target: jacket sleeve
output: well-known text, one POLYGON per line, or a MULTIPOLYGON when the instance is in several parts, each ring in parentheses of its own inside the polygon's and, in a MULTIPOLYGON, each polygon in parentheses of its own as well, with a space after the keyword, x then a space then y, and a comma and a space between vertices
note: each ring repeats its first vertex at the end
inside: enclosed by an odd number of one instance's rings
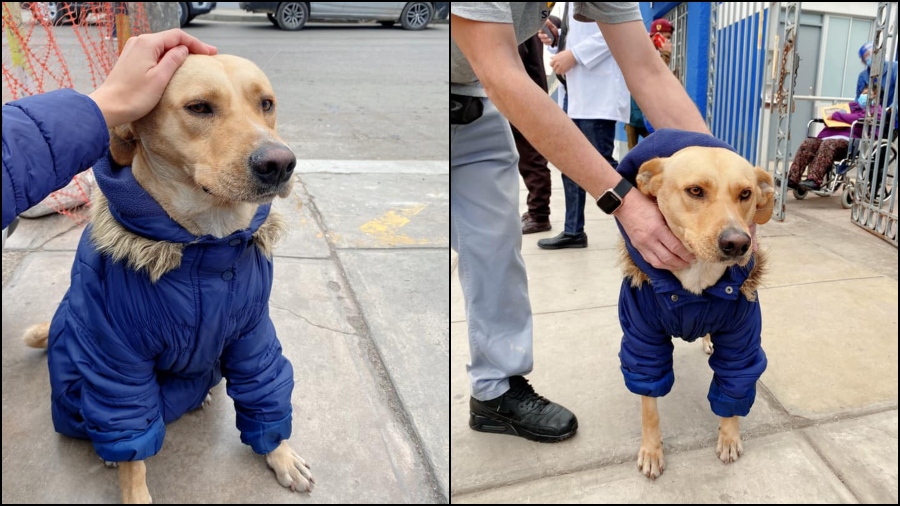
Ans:
POLYGON ((573 54, 577 60, 588 68, 594 68, 612 56, 607 44, 600 31, 576 44, 572 49, 573 54))
POLYGON ((747 416, 755 400, 757 382, 767 367, 767 358, 761 346, 761 314, 758 301, 751 302, 740 296, 734 314, 728 317, 732 327, 712 334, 713 352, 708 362, 714 373, 708 394, 711 410, 720 417, 747 416))
POLYGON ((241 440, 259 454, 267 454, 274 450, 281 441, 290 437, 292 426, 292 412, 291 395, 293 387, 293 371, 290 363, 284 355, 266 306, 261 317, 254 327, 239 338, 225 347, 223 354, 223 374, 227 380, 227 393, 234 400, 237 419, 237 427, 241 433, 241 440))
POLYGON ((35 205, 52 192, 65 186, 77 174, 92 166, 108 147, 109 139, 106 123, 99 109, 92 99, 69 89, 62 89, 10 102, 2 106, 2 146, 3 168, 2 178, 3 198, 2 227, 6 227, 19 214, 35 205))
POLYGON ((51 344, 52 349, 48 351, 54 393, 67 397, 70 389, 63 386, 71 383, 69 378, 79 376, 83 378, 80 396, 80 413, 74 416, 84 419, 84 429, 91 440, 98 455, 105 460, 115 462, 142 460, 155 455, 161 447, 166 432, 152 350, 136 348, 135 344, 152 343, 149 327, 126 327, 110 317, 110 307, 103 303, 104 292, 92 267, 76 259, 72 276, 72 285, 51 326, 51 344))
POLYGON ((852 124, 853 122, 862 118, 866 115, 863 109, 858 109, 850 112, 836 111, 832 114, 831 118, 832 120, 844 122, 848 124, 852 124))
POLYGON ((662 397, 669 393, 674 383, 672 338, 655 316, 659 310, 653 290, 648 284, 638 288, 630 287, 630 281, 627 277, 622 283, 619 300, 619 317, 623 332, 619 355, 621 368, 628 391, 640 395, 654 397, 662 397))

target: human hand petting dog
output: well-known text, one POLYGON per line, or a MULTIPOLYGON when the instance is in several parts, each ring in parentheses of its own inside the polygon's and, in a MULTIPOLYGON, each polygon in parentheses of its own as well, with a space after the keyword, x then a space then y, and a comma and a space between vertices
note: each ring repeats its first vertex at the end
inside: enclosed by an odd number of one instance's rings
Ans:
POLYGON ((670 230, 657 205, 644 195, 635 189, 627 194, 623 200, 622 206, 615 214, 630 239, 632 244, 640 253, 643 258, 655 268, 673 271, 686 268, 695 258, 677 237, 670 230))
POLYGON ((156 106, 174 73, 184 63, 189 53, 204 55, 216 55, 217 51, 216 47, 204 43, 178 28, 157 33, 141 35, 129 38, 119 58, 104 83, 90 95, 100 109, 109 129, 142 118, 156 106))

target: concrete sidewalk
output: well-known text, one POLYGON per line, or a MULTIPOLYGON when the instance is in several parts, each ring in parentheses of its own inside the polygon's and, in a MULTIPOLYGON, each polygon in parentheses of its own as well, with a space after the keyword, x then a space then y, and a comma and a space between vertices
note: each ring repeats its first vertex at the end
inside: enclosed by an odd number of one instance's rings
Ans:
MULTIPOLYGON (((222 383, 214 389, 211 408, 190 413, 168 426, 162 451, 147 461, 149 489, 156 503, 447 503, 449 491, 448 391, 449 387, 448 279, 444 267, 449 214, 448 165, 439 161, 388 161, 300 160, 293 195, 274 204, 290 225, 290 235, 276 248, 270 312, 286 355, 292 363, 295 375, 292 447, 309 463, 318 485, 311 495, 293 493, 279 485, 261 457, 240 442, 233 406, 222 383)), ((66 216, 53 215, 35 220, 22 220, 3 252, 3 425, 3 503, 119 503, 118 481, 115 472, 104 468, 88 442, 56 435, 51 422, 50 392, 46 352, 24 347, 20 337, 27 326, 51 319, 68 286, 74 251, 83 229, 66 216)))
MULTIPOLYGON (((833 502, 898 503, 898 250, 849 222, 849 211, 840 208, 839 197, 787 201, 787 220, 770 222, 758 229, 762 245, 770 251, 770 271, 759 293, 763 311, 763 343, 769 367, 760 380, 756 402, 749 416, 741 421, 744 453, 738 462, 725 466, 715 456, 718 421, 705 398, 712 375, 700 343, 675 340, 675 386, 659 403, 667 469, 654 483, 635 468, 641 433, 640 399, 626 390, 617 358, 621 336, 616 307, 621 278, 616 262, 619 234, 612 220, 589 204, 585 211, 588 249, 547 251, 536 248, 537 239, 554 236, 563 229, 564 201, 559 173, 553 170, 552 231, 524 236, 522 251, 527 265, 534 322, 535 370, 529 377, 537 392, 573 410, 579 418, 579 434, 560 444, 538 444, 517 437, 482 434, 468 429, 467 327, 455 256, 451 254, 451 499, 455 503, 610 503, 818 503, 833 502)), ((526 192, 522 185, 519 210, 524 213, 526 192)))

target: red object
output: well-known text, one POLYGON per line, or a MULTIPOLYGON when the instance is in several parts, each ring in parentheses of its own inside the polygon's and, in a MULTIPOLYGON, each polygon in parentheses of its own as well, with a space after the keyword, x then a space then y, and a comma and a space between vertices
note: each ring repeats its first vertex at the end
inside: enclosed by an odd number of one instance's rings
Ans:
POLYGON ((674 30, 672 24, 667 20, 663 18, 652 21, 650 28, 650 34, 663 33, 668 32, 673 34, 674 30))
POLYGON ((658 49, 660 49, 666 40, 664 36, 659 33, 655 33, 651 35, 652 42, 653 40, 654 46, 658 49))

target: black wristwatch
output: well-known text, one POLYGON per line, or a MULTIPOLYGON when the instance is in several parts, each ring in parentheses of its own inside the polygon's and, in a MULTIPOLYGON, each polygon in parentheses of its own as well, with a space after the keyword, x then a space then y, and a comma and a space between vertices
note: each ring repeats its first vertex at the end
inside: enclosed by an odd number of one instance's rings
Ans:
POLYGON ((605 214, 612 214, 620 208, 625 196, 634 186, 623 177, 618 184, 613 188, 606 190, 597 200, 597 205, 605 214))

